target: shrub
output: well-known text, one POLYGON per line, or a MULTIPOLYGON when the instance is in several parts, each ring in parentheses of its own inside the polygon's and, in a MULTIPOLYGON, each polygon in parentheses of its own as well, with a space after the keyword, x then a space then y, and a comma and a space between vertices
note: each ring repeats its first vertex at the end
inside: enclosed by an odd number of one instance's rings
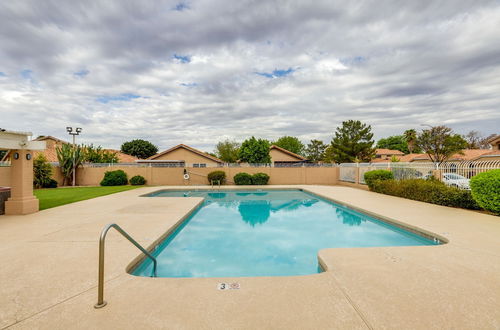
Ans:
POLYGON ((146 183, 146 179, 138 174, 130 179, 130 184, 133 185, 144 185, 146 183))
POLYGON ((210 172, 207 177, 210 184, 211 184, 213 180, 215 184, 216 180, 220 182, 220 184, 224 184, 226 180, 226 173, 223 171, 212 171, 214 172, 210 172))
POLYGON ((470 184, 472 196, 479 206, 500 216, 500 169, 496 169, 478 174, 470 179, 470 184))
POLYGON ((236 185, 251 185, 252 183, 252 177, 250 174, 243 172, 239 173, 234 176, 234 181, 236 185))
POLYGON ((57 180, 51 179, 42 187, 45 188, 57 188, 58 184, 57 180))
POLYGON ((113 171, 106 171, 103 179, 100 184, 102 186, 112 186, 127 185, 128 182, 126 173, 122 170, 117 170, 113 171))
POLYGON ((270 177, 265 173, 257 173, 252 176, 252 184, 255 185, 267 185, 268 182, 270 177))
POLYGON ((433 180, 411 179, 403 180, 392 180, 375 180, 371 188, 372 191, 376 192, 405 198, 439 205, 472 209, 480 209, 479 205, 473 199, 470 191, 448 186, 440 182, 437 182, 433 180))
POLYGON ((374 171, 369 171, 364 174, 364 179, 371 191, 373 186, 373 185, 376 180, 385 180, 394 179, 394 176, 392 172, 388 170, 372 170, 374 171))
MULTIPOLYGON (((34 159, 33 164, 34 179, 33 182, 35 188, 46 188, 51 184, 52 166, 48 163, 46 157, 42 154, 40 154, 34 159)), ((57 181, 56 184, 57 187, 57 181)))

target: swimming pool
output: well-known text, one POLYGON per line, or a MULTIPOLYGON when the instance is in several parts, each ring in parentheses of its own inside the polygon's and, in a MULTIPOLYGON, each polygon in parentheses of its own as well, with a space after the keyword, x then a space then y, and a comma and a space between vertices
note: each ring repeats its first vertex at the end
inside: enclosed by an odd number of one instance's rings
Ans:
MULTIPOLYGON (((229 277, 305 275, 319 272, 317 253, 321 248, 436 245, 435 241, 391 225, 346 207, 333 203, 315 195, 299 190, 222 190, 218 193, 211 190, 200 190, 196 191, 159 191, 146 196, 151 197, 205 197, 204 203, 152 252, 158 262, 157 277, 229 277)), ((132 273, 139 276, 152 276, 152 265, 150 259, 145 259, 132 273)))

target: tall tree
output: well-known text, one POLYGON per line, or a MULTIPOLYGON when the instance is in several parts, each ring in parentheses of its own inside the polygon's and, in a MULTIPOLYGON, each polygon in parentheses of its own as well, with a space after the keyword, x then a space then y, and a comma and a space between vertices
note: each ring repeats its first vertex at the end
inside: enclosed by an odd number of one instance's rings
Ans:
POLYGON ((330 163, 334 162, 334 154, 333 149, 331 144, 329 144, 325 149, 322 159, 321 159, 323 162, 330 163))
POLYGON ((300 155, 304 155, 304 151, 305 147, 303 143, 296 137, 288 136, 283 136, 273 143, 275 145, 282 148, 292 152, 300 155))
POLYGON ((148 141, 140 139, 136 139, 123 143, 121 147, 121 152, 130 155, 134 156, 141 159, 145 159, 150 157, 154 155, 158 152, 158 147, 148 141))
POLYGON ((386 138, 383 138, 377 141, 377 143, 376 147, 378 148, 382 148, 394 150, 398 150, 406 154, 409 153, 408 144, 404 136, 405 135, 398 135, 394 136, 390 136, 386 138))
POLYGON ((239 150, 238 157, 240 161, 250 163, 271 163, 270 153, 269 152, 270 144, 268 140, 262 139, 257 139, 252 136, 251 138, 244 141, 241 146, 239 150))
POLYGON ((334 138, 331 143, 334 161, 338 163, 359 162, 369 162, 373 157, 375 153, 375 149, 373 147, 374 141, 372 140, 373 136, 371 132, 371 126, 364 124, 358 120, 350 120, 342 122, 342 127, 337 127, 334 138))
POLYGON ((323 143, 323 141, 314 139, 310 141, 310 142, 305 149, 305 157, 311 161, 316 162, 323 160, 324 156, 325 150, 328 146, 323 143))
POLYGON ((451 156, 456 153, 460 153, 463 154, 462 150, 467 148, 467 142, 460 135, 453 132, 451 128, 444 126, 434 126, 429 129, 425 129, 418 135, 417 144, 430 158, 432 162, 439 164, 445 161, 451 156))
POLYGON ((473 130, 462 137, 466 140, 468 149, 480 149, 481 147, 481 143, 483 139, 482 135, 477 131, 473 130))
POLYGON ((225 162, 230 163, 235 163, 238 159, 238 154, 240 146, 238 142, 227 139, 228 140, 218 142, 216 146, 216 148, 215 153, 217 157, 225 162))
POLYGON ((112 152, 107 150, 103 150, 101 146, 95 147, 91 144, 87 146, 85 146, 85 162, 96 163, 118 163, 119 161, 118 157, 116 152, 112 152))
POLYGON ((416 148, 417 140, 417 131, 414 129, 408 129, 403 134, 407 143, 407 146, 409 153, 418 152, 414 149, 416 148))

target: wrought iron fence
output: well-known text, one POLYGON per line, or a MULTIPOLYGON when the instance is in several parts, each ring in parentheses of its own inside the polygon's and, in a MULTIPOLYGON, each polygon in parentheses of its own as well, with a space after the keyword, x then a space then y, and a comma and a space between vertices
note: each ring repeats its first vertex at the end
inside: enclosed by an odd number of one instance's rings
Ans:
POLYGON ((474 161, 452 162, 448 162, 442 163, 439 167, 442 176, 446 174, 453 174, 461 176, 468 179, 480 173, 491 170, 496 169, 500 169, 500 160, 493 160, 489 161, 474 161))

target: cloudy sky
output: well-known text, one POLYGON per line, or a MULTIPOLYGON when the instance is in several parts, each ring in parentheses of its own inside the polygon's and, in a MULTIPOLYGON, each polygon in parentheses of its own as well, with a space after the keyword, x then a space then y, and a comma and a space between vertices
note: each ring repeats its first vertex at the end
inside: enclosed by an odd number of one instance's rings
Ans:
POLYGON ((357 119, 372 125, 376 138, 399 134, 410 128, 422 129, 422 124, 451 126, 460 134, 477 129, 485 135, 500 132, 500 1, 308 1, 229 1, 207 0, 177 1, 35 1, 1 1, 0 6, 0 127, 69 139, 64 128, 69 125, 83 127, 83 133, 79 141, 117 148, 125 141, 135 138, 148 139, 163 149, 182 142, 211 152, 216 142, 227 137, 241 141, 251 135, 271 139, 284 135, 294 135, 306 142, 313 138, 329 141, 336 127, 344 120, 357 119))

